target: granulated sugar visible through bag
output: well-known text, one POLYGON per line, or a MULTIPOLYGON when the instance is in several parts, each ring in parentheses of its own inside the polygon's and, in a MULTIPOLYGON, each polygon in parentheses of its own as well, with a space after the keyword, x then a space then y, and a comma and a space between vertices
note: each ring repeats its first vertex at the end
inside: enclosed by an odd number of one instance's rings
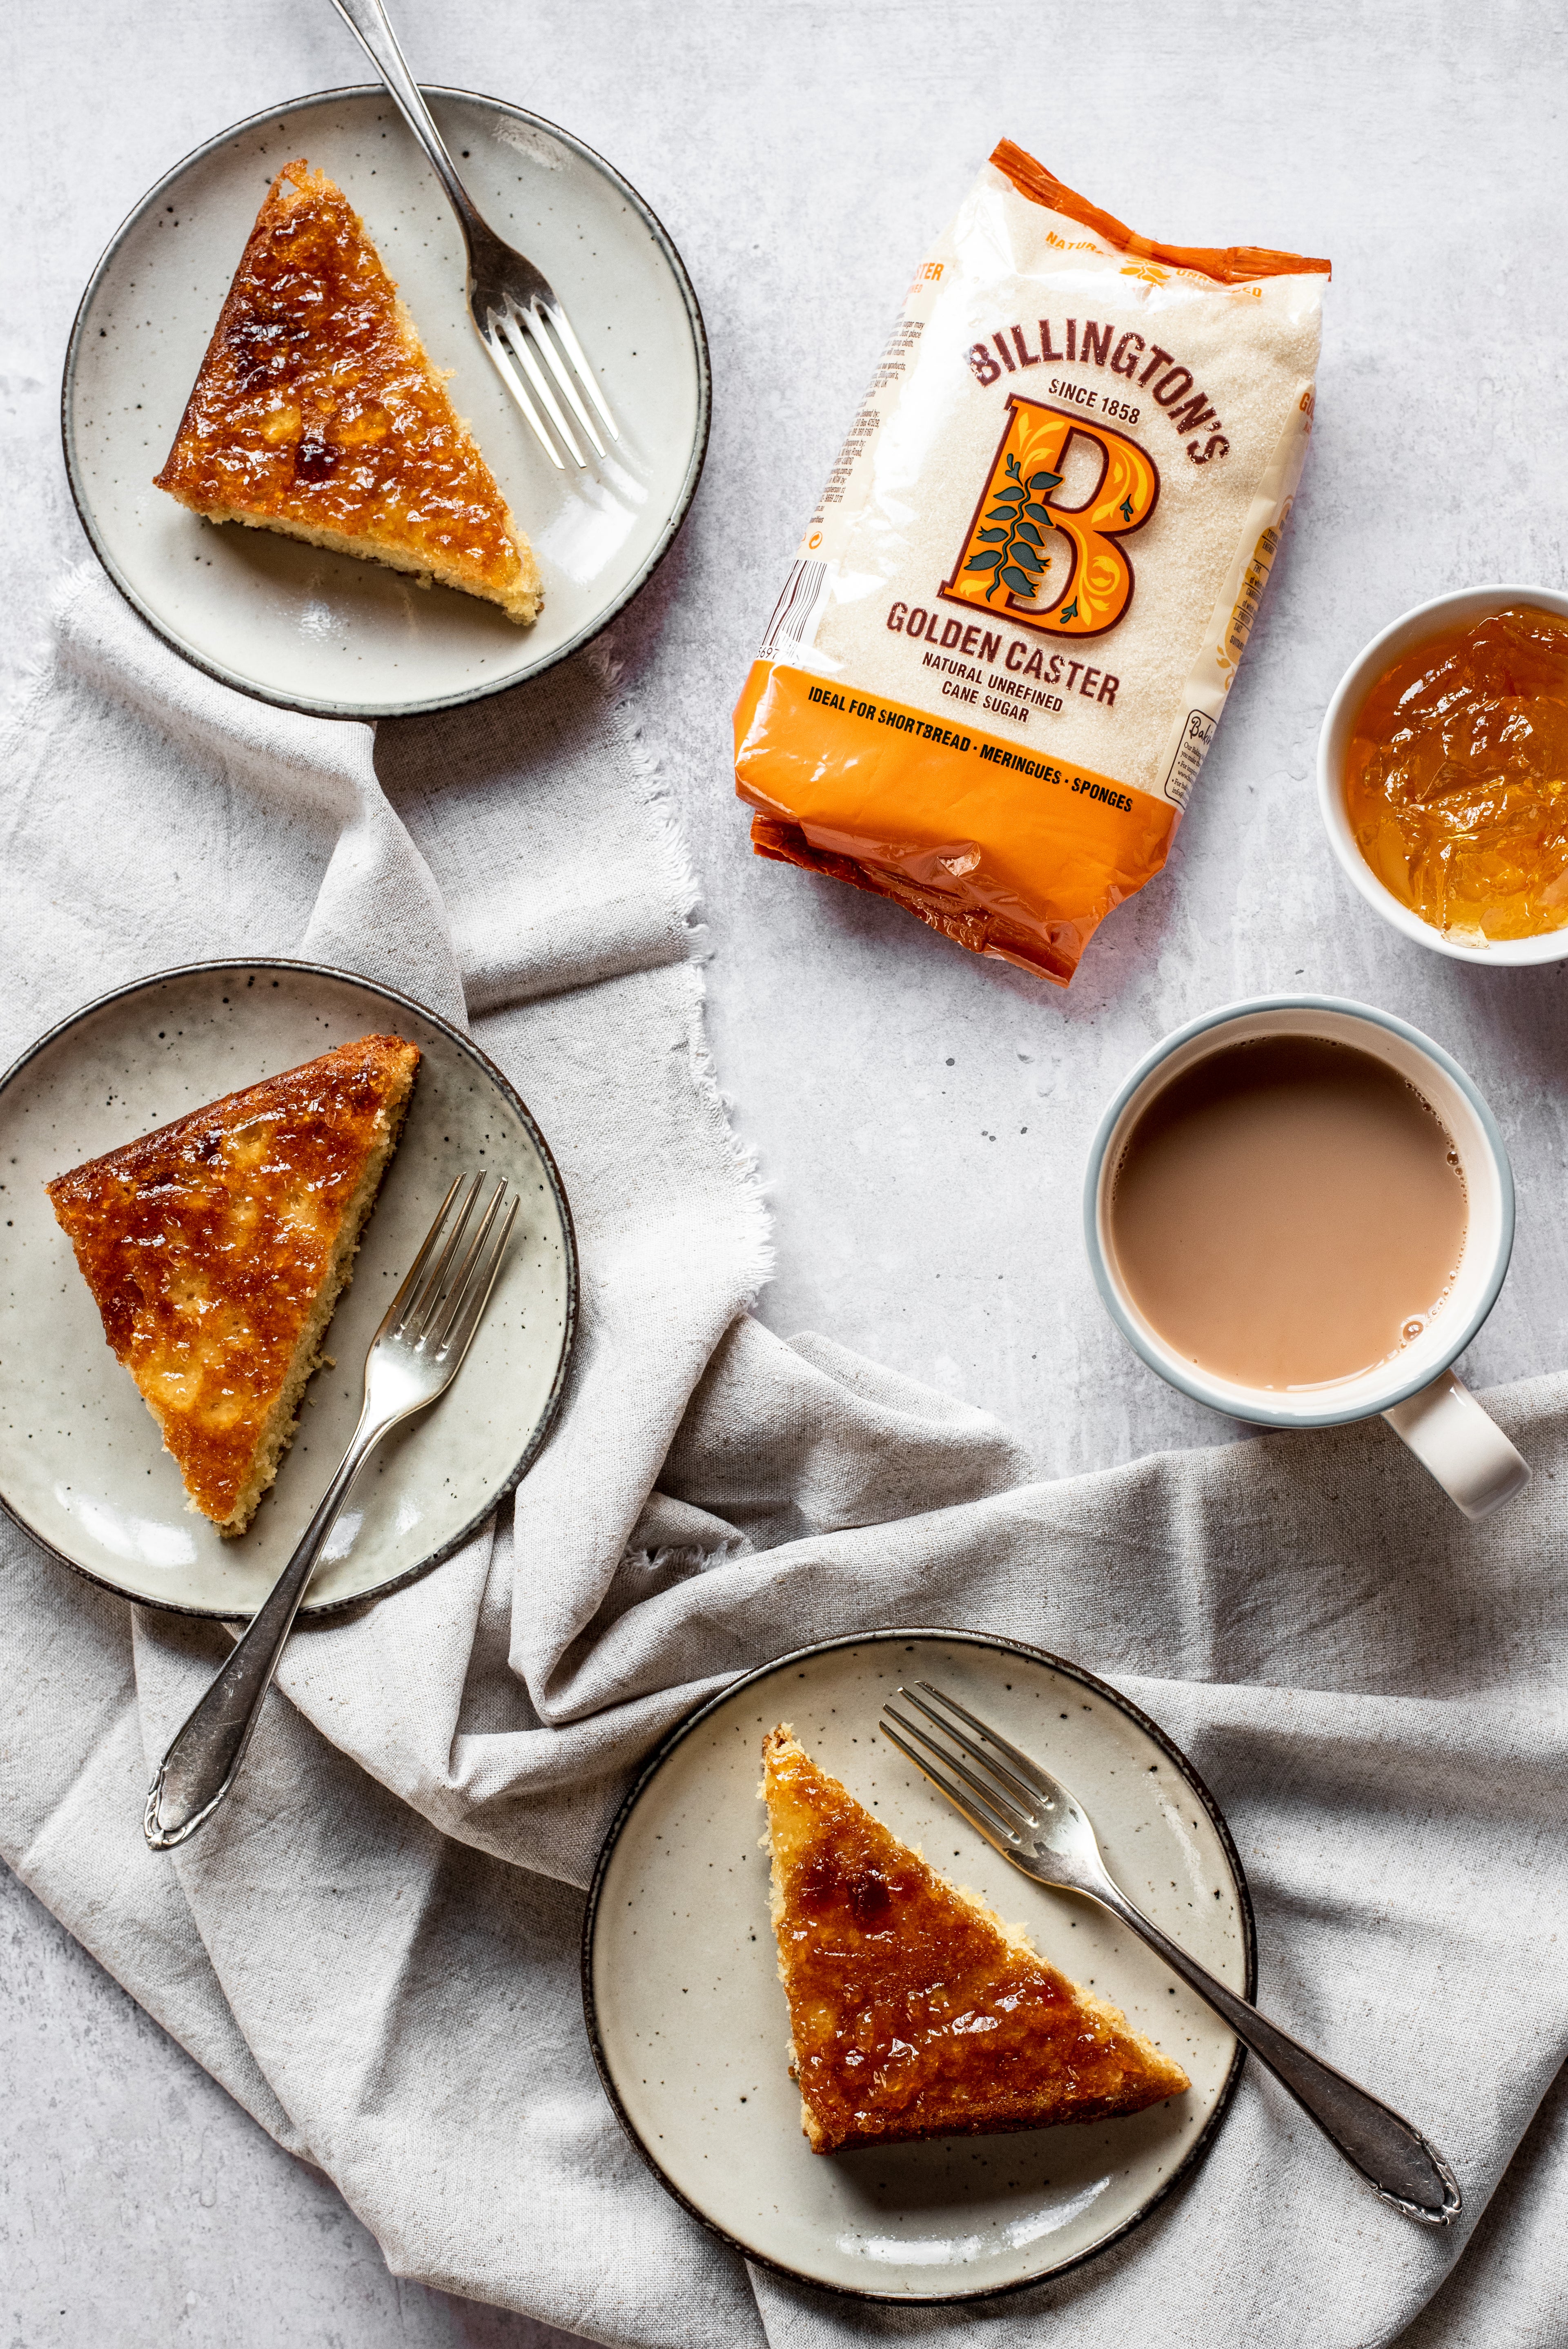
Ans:
POLYGON ((892 897, 957 942, 1067 984, 1099 921, 1160 869, 1222 710, 1298 482, 1310 431, 1326 262, 1246 248, 1191 251, 1138 237, 1004 141, 917 277, 785 585, 736 714, 738 790, 752 806, 755 850, 892 897))

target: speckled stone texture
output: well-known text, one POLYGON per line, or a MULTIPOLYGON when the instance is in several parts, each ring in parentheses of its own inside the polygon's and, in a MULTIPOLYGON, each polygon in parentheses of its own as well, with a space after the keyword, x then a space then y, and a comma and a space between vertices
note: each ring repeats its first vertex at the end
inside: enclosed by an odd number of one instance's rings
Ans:
MULTIPOLYGON (((1224 999, 1296 985, 1393 1007, 1439 1039, 1474 1071, 1503 1123, 1519 1180, 1519 1244, 1504 1299, 1461 1370, 1477 1385, 1559 1366, 1564 1347, 1567 989, 1559 970, 1479 972, 1398 940, 1351 896, 1319 834, 1310 783, 1318 720, 1342 667, 1383 623, 1430 594, 1489 579, 1563 584, 1562 504, 1551 460, 1568 426, 1568 385, 1559 363, 1563 67, 1541 13, 1433 5, 1167 7, 1136 0, 1029 12, 967 0, 654 7, 647 0, 397 0, 416 71, 515 99, 571 128, 617 163, 658 211, 691 267, 713 340, 716 419, 707 477, 682 539, 617 640, 692 845, 709 924, 712 1044, 742 1133, 759 1150, 777 1218, 780 1269, 761 1312, 780 1331, 810 1327, 998 1413, 1056 1474, 1231 1432, 1158 1383, 1120 1345, 1097 1306, 1076 1233, 1080 1166, 1098 1111, 1127 1066, 1164 1030, 1224 999), (921 251, 1003 131, 1135 227, 1180 243, 1251 243, 1333 256, 1315 447, 1261 624, 1167 873, 1105 926, 1067 996, 940 943, 891 906, 751 858, 728 776, 728 713, 787 564, 921 251)), ((275 2149, 7 1879, 0 1998, 0 2320, 21 2349, 174 2344, 544 2344, 537 2327, 397 2283, 329 2186, 275 2149)), ((44 587, 82 548, 57 455, 57 370, 77 293, 114 225, 170 162, 226 123, 286 97, 364 78, 358 50, 325 0, 125 7, 88 1, 7 18, 12 203, 0 254, 7 352, 4 664, 13 677, 38 649, 44 587)), ((1533 2256, 1532 2161, 1563 2126, 1560 2099, 1544 2110, 1464 2265, 1410 2341, 1502 2347, 1510 2270, 1533 2256)))
POLYGON ((284 2153, 96 1964, 3 1866, 0 1869, 0 2318, 5 2349, 171 2349, 174 2344, 315 2349, 562 2349, 568 2337, 512 2313, 465 2302, 390 2275, 377 2244, 322 2173, 284 2153))

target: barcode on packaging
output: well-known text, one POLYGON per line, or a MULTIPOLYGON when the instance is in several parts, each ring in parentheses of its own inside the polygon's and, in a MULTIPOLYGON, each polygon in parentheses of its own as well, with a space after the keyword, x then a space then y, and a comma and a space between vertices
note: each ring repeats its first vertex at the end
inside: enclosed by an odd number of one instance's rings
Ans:
POLYGON ((777 659, 812 643, 818 616, 827 598, 829 566, 820 560, 804 560, 792 564, 767 628, 758 657, 764 660, 777 659))

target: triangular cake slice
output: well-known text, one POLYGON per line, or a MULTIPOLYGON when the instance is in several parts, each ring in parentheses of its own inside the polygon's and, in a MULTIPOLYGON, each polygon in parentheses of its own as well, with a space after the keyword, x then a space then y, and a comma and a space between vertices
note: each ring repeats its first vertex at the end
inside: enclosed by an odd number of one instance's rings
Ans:
POLYGON ((264 528, 442 583, 500 605, 515 622, 531 622, 542 602, 538 565, 469 430, 460 419, 358 216, 332 180, 298 160, 274 180, 245 247, 158 485, 206 518, 264 528))
POLYGON ((1047 1964, 1017 1930, 939 1875, 810 1759, 786 1724, 764 1738, 764 1787, 772 1856, 773 1917, 792 2031, 791 2071, 801 2091, 803 2130, 817 2153, 901 2140, 1025 2129, 1132 2114, 1189 2088, 1187 2075, 1112 2007, 1047 1964))
POLYGON ((325 1330, 399 1133, 420 1053, 397 1036, 371 1035, 230 1095, 51 1181, 48 1194, 99 1309, 108 1344, 134 1378, 184 1478, 191 1506, 229 1535, 242 1533, 278 1469, 325 1330))

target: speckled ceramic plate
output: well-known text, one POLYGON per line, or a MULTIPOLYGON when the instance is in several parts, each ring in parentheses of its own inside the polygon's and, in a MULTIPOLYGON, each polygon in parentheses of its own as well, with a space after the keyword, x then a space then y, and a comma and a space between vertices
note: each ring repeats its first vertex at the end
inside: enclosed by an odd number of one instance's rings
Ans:
POLYGON ((546 460, 480 344, 466 308, 464 254, 454 214, 389 97, 377 87, 325 92, 249 119, 198 149, 153 188, 116 234, 85 292, 69 343, 63 388, 63 429, 68 478, 90 541, 116 585, 166 641, 213 677, 271 701, 334 716, 376 716, 450 706, 521 681, 578 648, 606 625, 652 574, 691 502, 705 453, 709 417, 709 367, 700 311, 680 258, 653 212, 612 168, 570 134, 500 101, 459 90, 428 88, 429 106, 481 212, 552 282, 604 387, 624 437, 585 471, 558 472, 546 460), (493 605, 259 530, 208 524, 154 487, 265 189, 282 166, 302 155, 337 181, 360 212, 437 365, 454 370, 451 391, 539 558, 546 596, 541 617, 520 628, 493 605))
POLYGON ((1196 2162, 1230 2100, 1243 2057, 1233 2037, 1138 1940, 1088 1900, 1036 1887, 989 1848, 876 1732, 881 1704, 904 1679, 928 1676, 1059 1775, 1090 1814, 1112 1873, 1139 1904, 1222 1981, 1250 1997, 1256 1977, 1252 1909, 1239 1859, 1220 1813, 1188 1761, 1156 1725, 1104 1682, 1042 1651, 981 1634, 919 1629, 835 1640, 800 1651, 746 1677, 680 1723, 647 1766, 604 1843, 590 1899, 583 1949, 584 1997, 591 2038, 605 2088, 634 2142, 677 2200, 750 2258, 807 2282, 872 2299, 908 2302, 962 2301, 1020 2288, 1079 2263, 1129 2232, 1196 2162), (761 1738, 779 1720, 892 1828, 1028 1931, 1044 1957, 1113 2002, 1183 2064, 1191 2092, 1127 2120, 820 2156, 809 2150, 787 2062, 789 2015, 777 1975, 759 1785, 761 1738))
POLYGON ((454 1175, 470 1168, 505 1174, 524 1202, 498 1286, 468 1361, 443 1399, 385 1440, 361 1477, 319 1568, 304 1613, 325 1613, 407 1582, 455 1550, 520 1478, 543 1442, 562 1394, 575 1320, 576 1266, 570 1213, 552 1156, 523 1103, 498 1070, 466 1038, 417 1002, 348 975, 292 961, 230 962, 196 966, 151 978, 90 1005, 41 1040, 0 1082, 0 1502, 24 1529, 91 1578, 144 1604, 231 1619, 249 1616, 273 1585, 344 1452, 359 1413, 367 1345, 454 1175), (186 1506, 182 1480, 130 1378, 106 1346, 98 1313, 43 1187, 48 1178, 228 1092, 367 1032, 398 1032, 423 1053, 407 1121, 325 1342, 335 1361, 311 1380, 300 1429, 248 1532, 232 1540, 186 1506))

